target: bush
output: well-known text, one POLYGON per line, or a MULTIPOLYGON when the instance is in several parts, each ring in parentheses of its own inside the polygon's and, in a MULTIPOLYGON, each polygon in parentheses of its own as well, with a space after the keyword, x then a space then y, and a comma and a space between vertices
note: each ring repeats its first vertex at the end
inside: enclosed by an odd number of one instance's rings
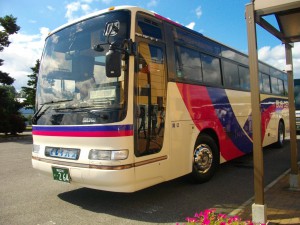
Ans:
POLYGON ((11 115, 10 118, 10 122, 11 128, 9 132, 12 134, 23 133, 21 132, 25 131, 26 127, 25 118, 23 116, 19 115, 11 115))
POLYGON ((7 117, 0 121, 0 133, 4 133, 6 134, 10 133, 14 135, 18 133, 22 133, 26 128, 25 119, 22 115, 16 114, 14 114, 7 117))

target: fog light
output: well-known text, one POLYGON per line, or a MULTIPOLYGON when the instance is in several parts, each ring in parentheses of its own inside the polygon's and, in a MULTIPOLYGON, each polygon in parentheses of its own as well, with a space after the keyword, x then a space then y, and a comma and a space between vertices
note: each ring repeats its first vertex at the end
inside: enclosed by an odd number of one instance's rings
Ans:
POLYGON ((91 149, 89 153, 89 159, 92 160, 124 160, 128 158, 128 150, 103 150, 91 149))

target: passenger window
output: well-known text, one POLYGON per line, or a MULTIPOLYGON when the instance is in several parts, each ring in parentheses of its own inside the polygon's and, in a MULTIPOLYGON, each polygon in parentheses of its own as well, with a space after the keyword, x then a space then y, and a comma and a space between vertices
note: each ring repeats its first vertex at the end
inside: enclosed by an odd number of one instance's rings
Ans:
POLYGON ((240 84, 238 72, 238 66, 235 64, 227 61, 223 61, 223 73, 224 85, 225 83, 226 87, 233 88, 240 88, 240 84))
POLYGON ((269 75, 265 74, 262 74, 261 79, 262 79, 261 82, 261 90, 266 93, 271 93, 270 83, 270 79, 269 75))
POLYGON ((216 85, 221 85, 222 83, 221 77, 220 62, 219 58, 213 57, 205 54, 201 54, 202 65, 203 73, 203 82, 204 82, 216 85))
POLYGON ((200 54, 198 52, 191 49, 185 48, 180 46, 176 46, 176 76, 181 79, 193 81, 202 81, 201 64, 200 58, 200 54))
POLYGON ((271 77, 271 81, 272 91, 273 94, 279 94, 278 79, 274 77, 271 77))
POLYGON ((288 83, 285 79, 284 81, 284 92, 287 97, 288 94, 288 83))
POLYGON ((158 39, 162 39, 162 34, 161 30, 158 26, 158 24, 152 21, 145 19, 146 22, 138 21, 138 29, 137 27, 138 32, 147 36, 153 37, 158 39))
POLYGON ((239 66, 239 71, 240 85, 243 90, 250 90, 250 76, 249 69, 241 66, 239 66))
POLYGON ((278 79, 278 87, 279 93, 280 95, 284 95, 285 94, 284 89, 284 85, 283 81, 284 80, 278 79))

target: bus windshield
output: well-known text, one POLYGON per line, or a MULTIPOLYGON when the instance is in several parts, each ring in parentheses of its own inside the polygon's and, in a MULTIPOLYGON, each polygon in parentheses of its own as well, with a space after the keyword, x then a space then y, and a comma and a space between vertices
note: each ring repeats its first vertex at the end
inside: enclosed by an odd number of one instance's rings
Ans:
POLYGON ((127 80, 126 67, 128 63, 124 60, 121 67, 124 68, 120 77, 114 77, 110 78, 106 76, 105 66, 106 56, 109 49, 109 43, 122 43, 125 39, 129 38, 130 22, 130 12, 124 11, 111 12, 76 23, 62 29, 52 34, 47 38, 44 50, 39 73, 37 89, 37 112, 33 120, 33 124, 48 125, 66 125, 97 124, 117 122, 123 120, 126 114, 126 96, 127 80), (119 28, 107 33, 107 28, 109 24, 113 24, 119 28))

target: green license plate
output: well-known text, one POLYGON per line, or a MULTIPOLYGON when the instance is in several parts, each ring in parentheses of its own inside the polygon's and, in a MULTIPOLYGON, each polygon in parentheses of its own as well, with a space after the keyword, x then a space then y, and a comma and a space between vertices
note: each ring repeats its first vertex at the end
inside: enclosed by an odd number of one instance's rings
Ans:
POLYGON ((54 180, 56 180, 64 182, 70 183, 71 177, 70 179, 69 169, 67 168, 62 168, 52 167, 53 176, 54 180))

